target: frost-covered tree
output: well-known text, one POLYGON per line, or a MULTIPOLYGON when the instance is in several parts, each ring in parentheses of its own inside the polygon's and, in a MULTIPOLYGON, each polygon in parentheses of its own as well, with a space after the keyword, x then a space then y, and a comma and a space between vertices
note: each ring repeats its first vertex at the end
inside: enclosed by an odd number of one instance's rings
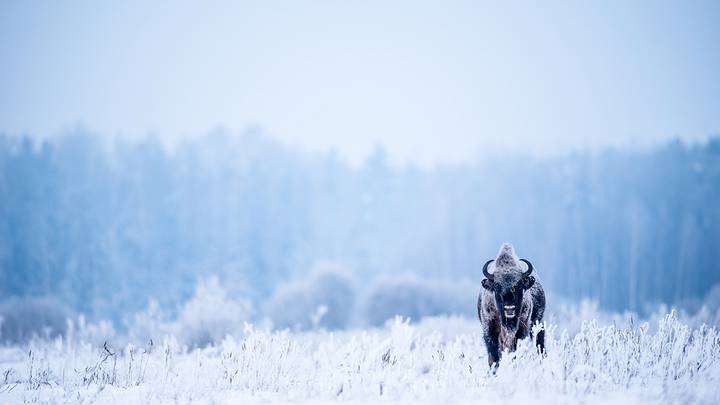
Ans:
MULTIPOLYGON (((486 159, 471 163, 425 169, 390 165, 381 147, 360 167, 350 166, 335 154, 314 154, 288 148, 257 131, 235 134, 220 130, 166 147, 157 137, 111 141, 81 129, 46 140, 0 134, 0 299, 52 296, 81 312, 118 321, 146 307, 149 296, 170 311, 193 295, 195 281, 216 273, 226 285, 249 285, 245 296, 261 308, 291 280, 302 280, 316 261, 329 258, 346 263, 362 288, 354 291, 358 296, 378 278, 391 279, 407 271, 422 279, 453 283, 462 280, 479 283, 482 264, 502 241, 511 241, 531 258, 550 295, 597 299, 603 308, 642 310, 647 303, 680 303, 700 298, 720 281, 720 262, 714 259, 720 229, 720 137, 695 145, 674 142, 642 150, 610 150, 545 159, 486 159)), ((329 306, 326 321, 333 316, 329 306)))

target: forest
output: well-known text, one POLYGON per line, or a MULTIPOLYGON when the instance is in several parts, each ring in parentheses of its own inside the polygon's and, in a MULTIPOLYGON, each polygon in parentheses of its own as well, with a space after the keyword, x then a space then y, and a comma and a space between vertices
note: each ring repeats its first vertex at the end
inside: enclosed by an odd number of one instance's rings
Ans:
POLYGON ((351 165, 335 152, 312 152, 291 148, 255 129, 239 133, 222 130, 170 143, 153 136, 120 140, 79 129, 48 139, 0 134, 0 301, 50 299, 77 313, 120 321, 154 302, 172 311, 194 294, 197 284, 214 276, 230 297, 244 297, 256 318, 270 307, 303 299, 332 290, 341 300, 364 296, 367 312, 375 317, 398 309, 398 290, 414 288, 409 294, 424 294, 423 308, 414 307, 406 316, 454 313, 472 316, 483 264, 506 241, 513 242, 519 255, 531 260, 551 297, 564 300, 591 299, 607 310, 643 312, 664 303, 697 311, 704 297, 720 280, 720 204, 720 137, 694 144, 675 141, 654 147, 578 152, 556 157, 510 156, 479 156, 472 162, 421 167, 393 165, 380 145, 360 167, 351 165), (328 283, 325 289, 311 280, 314 274, 329 274, 328 283), (443 299, 461 294, 462 300, 443 299))

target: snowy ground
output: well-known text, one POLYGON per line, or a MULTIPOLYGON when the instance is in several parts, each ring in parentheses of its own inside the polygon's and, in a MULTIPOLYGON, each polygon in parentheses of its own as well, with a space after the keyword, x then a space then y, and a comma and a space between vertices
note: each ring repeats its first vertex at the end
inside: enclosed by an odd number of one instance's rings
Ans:
POLYGON ((720 404, 720 335, 716 329, 705 327, 690 328, 671 314, 651 323, 616 326, 611 322, 587 321, 576 332, 567 333, 552 325, 547 326, 547 358, 540 358, 525 340, 514 354, 506 354, 495 376, 489 373, 477 321, 454 318, 432 318, 415 325, 397 319, 384 328, 331 333, 322 331, 305 333, 271 332, 246 327, 244 335, 225 338, 220 344, 202 349, 187 350, 170 337, 141 346, 128 345, 123 347, 60 340, 36 341, 26 346, 0 347, 0 403, 99 403, 122 404, 145 403, 260 404, 269 403, 318 404, 341 403, 474 403, 644 403, 720 404))

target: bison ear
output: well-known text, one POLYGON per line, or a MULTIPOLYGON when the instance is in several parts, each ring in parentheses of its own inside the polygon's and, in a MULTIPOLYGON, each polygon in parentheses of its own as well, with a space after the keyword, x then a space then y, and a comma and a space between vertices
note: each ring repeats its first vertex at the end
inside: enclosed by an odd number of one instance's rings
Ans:
POLYGON ((535 282, 535 278, 533 276, 529 276, 524 279, 524 289, 529 289, 533 286, 535 282))
POLYGON ((490 291, 494 291, 494 284, 491 280, 487 279, 483 279, 481 282, 482 287, 490 291))

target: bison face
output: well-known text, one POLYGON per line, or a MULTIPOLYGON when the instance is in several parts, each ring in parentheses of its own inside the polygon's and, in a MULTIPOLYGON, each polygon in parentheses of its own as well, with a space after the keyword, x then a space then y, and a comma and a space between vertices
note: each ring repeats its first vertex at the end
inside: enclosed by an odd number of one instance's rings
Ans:
POLYGON ((488 278, 482 280, 482 286, 493 293, 500 316, 503 325, 509 328, 513 328, 517 327, 519 314, 521 310, 524 292, 531 288, 535 282, 535 278, 530 275, 532 268, 528 261, 529 270, 524 272, 522 270, 514 271, 503 271, 502 273, 490 275, 485 267, 484 272, 488 278))

